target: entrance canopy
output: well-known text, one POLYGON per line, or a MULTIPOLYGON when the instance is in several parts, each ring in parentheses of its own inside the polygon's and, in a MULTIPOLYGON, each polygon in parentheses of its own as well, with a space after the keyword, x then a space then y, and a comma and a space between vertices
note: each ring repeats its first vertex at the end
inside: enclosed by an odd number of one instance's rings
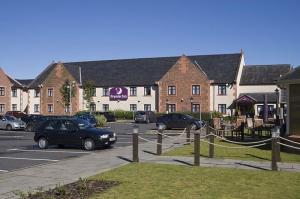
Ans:
POLYGON ((230 109, 236 109, 237 107, 244 106, 252 106, 256 103, 258 102, 255 99, 248 95, 241 95, 238 99, 234 100, 232 104, 227 108, 230 109))

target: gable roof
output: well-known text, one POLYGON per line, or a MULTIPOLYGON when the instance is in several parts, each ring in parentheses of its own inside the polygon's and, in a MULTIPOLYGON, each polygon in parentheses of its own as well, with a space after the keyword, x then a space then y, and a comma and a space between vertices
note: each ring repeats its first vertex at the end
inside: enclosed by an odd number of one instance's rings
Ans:
POLYGON ((277 80, 282 76, 286 74, 291 70, 291 66, 288 64, 277 64, 275 65, 248 65, 244 66, 242 73, 240 84, 241 85, 275 85, 277 80))
POLYGON ((287 74, 280 79, 279 82, 287 82, 300 81, 300 66, 297 67, 290 71, 291 72, 287 74))
MULTIPOLYGON (((91 80, 97 87, 125 86, 148 86, 153 85, 163 77, 177 61, 181 57, 177 56, 172 57, 141 58, 131 59, 110 60, 96 61, 72 62, 62 63, 65 67, 76 80, 76 81, 80 83, 80 79, 79 68, 81 68, 81 76, 83 84, 91 80)), ((237 53, 235 54, 200 55, 190 56, 186 56, 201 70, 203 70, 210 80, 214 80, 217 83, 232 83, 235 79, 236 73, 240 63, 241 53, 237 53)), ((55 67, 57 63, 53 63, 46 68, 30 85, 30 87, 36 87, 41 84, 47 77, 51 70, 55 67)))
POLYGON ((264 103, 264 96, 267 95, 267 99, 268 103, 276 103, 276 93, 274 92, 269 92, 265 93, 240 93, 239 98, 243 96, 248 96, 255 100, 257 104, 258 103, 264 103))
POLYGON ((23 85, 23 86, 27 86, 35 79, 16 79, 16 81, 17 81, 23 85))

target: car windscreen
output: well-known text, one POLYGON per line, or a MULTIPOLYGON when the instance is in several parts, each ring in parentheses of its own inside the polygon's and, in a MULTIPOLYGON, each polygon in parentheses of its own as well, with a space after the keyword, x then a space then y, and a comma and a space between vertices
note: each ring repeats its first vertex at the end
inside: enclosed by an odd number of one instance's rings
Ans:
POLYGON ((6 119, 10 121, 18 120, 17 119, 17 118, 13 116, 5 116, 6 119))
POLYGON ((136 112, 136 115, 145 115, 147 113, 142 111, 140 112, 136 112))

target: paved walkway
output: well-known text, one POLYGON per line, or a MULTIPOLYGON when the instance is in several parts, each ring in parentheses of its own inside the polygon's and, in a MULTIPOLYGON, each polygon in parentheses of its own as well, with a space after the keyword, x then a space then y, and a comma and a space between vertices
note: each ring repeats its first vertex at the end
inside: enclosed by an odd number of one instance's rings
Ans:
MULTIPOLYGON (((78 180, 80 177, 83 178, 97 174, 129 163, 132 158, 132 146, 126 147, 105 150, 101 151, 101 150, 82 157, 70 159, 50 164, 42 165, 16 171, 0 174, 0 198, 4 198, 9 199, 18 197, 13 193, 16 191, 27 191, 42 187, 45 189, 52 188, 59 184, 64 184, 73 182, 78 180)), ((150 153, 155 153, 156 149, 155 145, 151 143, 146 143, 144 144, 140 144, 140 151, 139 157, 141 162, 152 162, 166 164, 189 165, 193 165, 193 157, 179 157, 157 156, 150 153)), ((201 166, 210 167, 220 167, 246 169, 270 170, 270 162, 261 162, 220 159, 215 159, 201 158, 200 162, 201 166)), ((300 172, 300 164, 282 163, 279 166, 280 170, 300 172)))

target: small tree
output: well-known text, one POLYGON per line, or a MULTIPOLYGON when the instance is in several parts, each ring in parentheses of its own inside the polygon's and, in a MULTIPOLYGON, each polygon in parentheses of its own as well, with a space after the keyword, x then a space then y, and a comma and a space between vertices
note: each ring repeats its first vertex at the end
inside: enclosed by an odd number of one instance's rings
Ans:
POLYGON ((93 97, 95 93, 95 86, 93 82, 91 81, 87 81, 83 86, 83 99, 86 100, 88 107, 88 108, 91 113, 91 103, 93 103, 93 97))
POLYGON ((71 102, 70 101, 71 99, 70 98, 74 97, 75 95, 75 89, 74 85, 70 85, 72 84, 71 81, 67 80, 65 82, 60 89, 60 94, 61 92, 63 102, 65 106, 65 107, 69 106, 71 102), (71 97, 70 96, 70 88, 71 90, 71 97))

